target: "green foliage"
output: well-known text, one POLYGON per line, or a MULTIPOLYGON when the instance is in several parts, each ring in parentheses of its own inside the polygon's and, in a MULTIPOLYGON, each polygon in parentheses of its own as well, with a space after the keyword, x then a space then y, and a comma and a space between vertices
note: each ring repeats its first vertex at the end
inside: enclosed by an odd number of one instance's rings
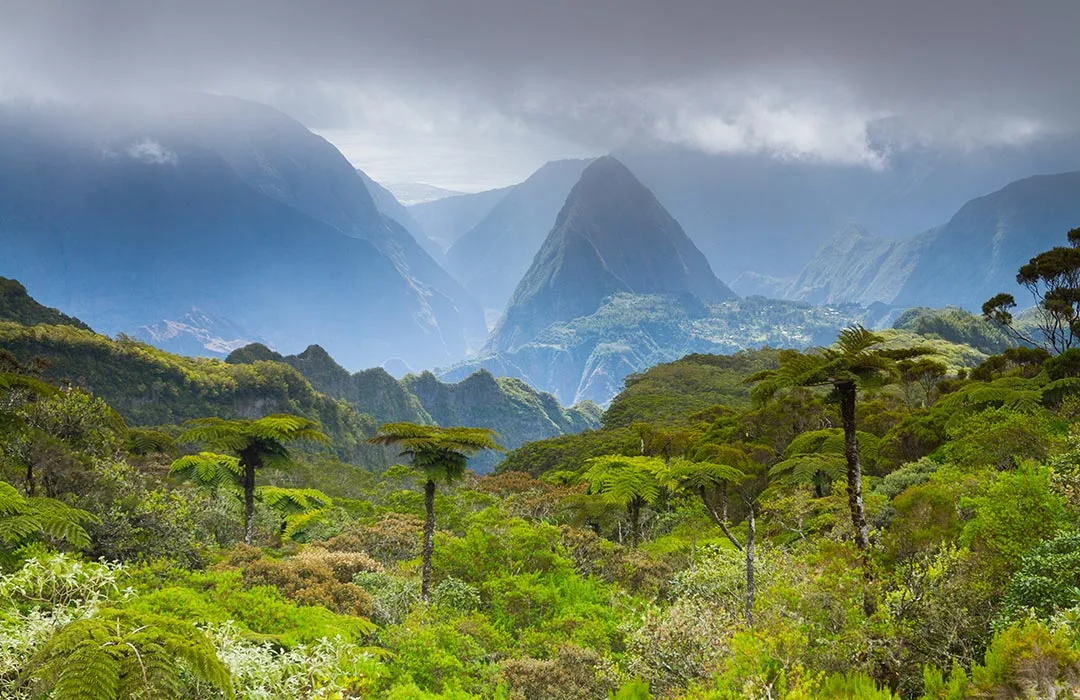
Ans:
POLYGON ((117 700, 183 697, 187 674, 221 691, 230 699, 234 696, 231 678, 208 639, 191 624, 167 617, 105 607, 91 618, 73 622, 58 632, 32 659, 28 674, 35 696, 47 696, 56 700, 117 700))
POLYGON ((1052 433, 1052 424, 1041 412, 1027 413, 1007 408, 996 408, 960 417, 947 431, 950 441, 943 451, 946 458, 959 465, 970 468, 994 467, 1000 469, 1011 468, 1022 460, 1044 461, 1058 440, 1052 433))
POLYGON ((24 497, 10 484, 0 481, 0 569, 13 564, 20 549, 32 542, 43 539, 56 542, 64 542, 76 548, 85 548, 91 543, 85 526, 96 519, 93 514, 70 506, 60 501, 44 497, 24 497))
MULTIPOLYGON (((377 450, 399 449, 410 464, 370 473, 326 454, 290 453, 273 440, 314 428, 307 414, 247 422, 228 412, 191 426, 212 452, 179 457, 170 480, 170 429, 127 428, 103 401, 76 390, 35 396, 23 386, 0 392, 0 406, 20 418, 0 428, 3 467, 21 487, 28 463, 58 505, 92 514, 76 543, 38 529, 19 542, 19 556, 0 577, 0 697, 59 694, 63 672, 101 661, 68 662, 83 639, 120 671, 105 694, 209 700, 224 694, 157 638, 183 619, 185 642, 210 651, 239 698, 284 700, 365 697, 434 700, 570 700, 611 697, 724 698, 1063 697, 1080 685, 1080 547, 1076 533, 1080 493, 1070 359, 1014 349, 986 362, 976 378, 949 379, 908 402, 904 374, 919 370, 908 333, 874 335, 854 328, 836 347, 794 355, 770 350, 723 358, 695 356, 633 376, 600 430, 526 444, 507 457, 508 469, 482 478, 468 472, 470 456, 494 443, 490 432, 412 424, 384 425, 377 450), (844 482, 844 441, 833 378, 852 382, 872 547, 858 550, 844 482), (251 501, 265 549, 235 545, 243 473, 254 456, 264 467, 251 501), (786 387, 766 402, 748 406, 747 374, 760 371, 762 384, 792 377, 821 387, 786 387), (754 615, 746 615, 749 508, 755 513, 754 615), (121 642, 154 649, 146 681, 121 642), (48 549, 81 546, 97 564, 48 549), (425 547, 426 505, 441 516, 425 547)), ((313 349, 295 358, 331 384, 342 377, 313 349)), ((0 531, 12 504, 42 503, 0 484, 0 531)), ((254 355, 229 371, 283 362, 254 355)))
POLYGON ((1052 630, 1039 623, 1027 623, 1008 628, 996 634, 987 651, 982 665, 973 667, 971 673, 971 696, 1054 698, 1075 690, 1080 679, 1080 653, 1070 635, 1063 629, 1052 630))
POLYGON ((587 460, 599 454, 640 454, 639 438, 634 431, 627 427, 623 428, 588 431, 573 435, 566 435, 528 443, 510 452, 498 467, 498 472, 524 472, 536 476, 549 472, 565 472, 576 473, 582 470, 587 460))
POLYGON ((638 456, 631 457, 615 456, 605 456, 592 459, 587 463, 587 468, 581 478, 589 485, 591 492, 601 496, 608 502, 625 507, 636 501, 643 503, 653 502, 659 497, 666 478, 666 465, 661 458, 638 456))
POLYGON ((1023 464, 1014 472, 999 473, 990 483, 985 495, 971 499, 970 504, 976 515, 965 527, 964 536, 974 549, 983 552, 990 560, 990 570, 998 575, 1011 574, 1020 564, 1024 556, 1034 547, 1069 527, 1075 519, 1063 500, 1052 488, 1050 469, 1023 464))
POLYGON ((934 309, 918 307, 908 309, 897 318, 893 325, 893 329, 908 330, 924 336, 936 337, 955 343, 969 346, 989 355, 999 354, 1014 343, 1012 339, 988 321, 956 307, 949 307, 942 309, 934 309))
POLYGON ((881 687, 872 679, 861 672, 829 675, 816 691, 818 697, 834 700, 899 700, 898 696, 886 689, 881 687))
POLYGON ((334 613, 321 605, 303 605, 289 599, 275 587, 259 583, 264 578, 244 580, 244 570, 230 568, 203 572, 191 572, 175 569, 159 572, 144 570, 134 575, 149 578, 149 584, 137 579, 133 583, 153 589, 130 600, 125 607, 137 611, 220 624, 231 621, 257 640, 275 643, 290 648, 303 644, 312 644, 323 638, 331 639, 338 637, 350 642, 359 641, 375 631, 375 626, 367 619, 334 613))
POLYGON ((236 417, 272 413, 292 413, 318 422, 333 439, 334 450, 341 458, 373 466, 385 465, 382 453, 365 446, 364 438, 374 432, 374 422, 358 413, 343 402, 320 395, 298 371, 281 363, 228 364, 219 360, 182 357, 127 338, 115 340, 69 326, 25 326, 0 322, 0 345, 24 362, 39 356, 48 362, 44 377, 55 382, 70 381, 102 398, 131 424, 137 426, 178 424, 202 416, 236 417))
POLYGON ((1025 555, 1020 566, 1005 588, 1000 621, 1006 624, 1021 621, 1031 615, 1043 620, 1049 620, 1056 612, 1074 607, 1080 602, 1080 534, 1073 532, 1063 532, 1052 539, 1040 544, 1025 555))
POLYGON ((468 458, 483 450, 502 450, 493 431, 481 428, 425 426, 408 423, 393 423, 381 426, 374 437, 370 439, 371 443, 395 447, 410 460, 413 466, 423 471, 429 478, 449 482, 460 478, 464 475, 468 458))
POLYGON ((778 366, 778 351, 766 348, 761 350, 745 350, 729 356, 692 354, 674 362, 656 365, 641 373, 628 376, 625 381, 625 388, 613 401, 603 416, 604 429, 632 426, 637 421, 660 425, 685 422, 694 415, 717 406, 745 409, 749 404, 749 391, 743 380, 748 375, 778 366))
POLYGON ((55 309, 46 307, 40 304, 31 297, 23 285, 16 280, 0 277, 0 321, 12 322, 28 326, 43 324, 50 325, 65 325, 89 331, 89 327, 78 319, 66 315, 55 309))

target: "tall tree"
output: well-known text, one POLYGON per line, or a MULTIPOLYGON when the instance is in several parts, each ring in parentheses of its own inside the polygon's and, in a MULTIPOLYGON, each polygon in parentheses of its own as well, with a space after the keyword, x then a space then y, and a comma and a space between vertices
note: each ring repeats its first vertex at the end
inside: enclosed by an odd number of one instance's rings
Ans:
POLYGON ((403 422, 383 424, 369 441, 374 444, 398 448, 401 454, 409 458, 413 466, 422 471, 427 478, 425 485, 425 521, 422 554, 422 578, 421 597, 426 603, 429 599, 431 585, 435 522, 434 504, 437 482, 450 483, 459 479, 465 474, 469 458, 486 449, 502 451, 502 447, 496 441, 497 435, 494 431, 482 428, 429 426, 403 422))
POLYGON ((856 423, 856 402, 859 389, 879 387, 896 380, 898 376, 897 362, 933 353, 927 348, 886 349, 881 347, 884 338, 858 325, 842 330, 834 346, 802 352, 793 350, 781 351, 779 368, 754 374, 746 381, 759 383, 753 394, 758 401, 765 400, 784 388, 830 386, 839 403, 844 439, 848 501, 857 547, 865 552, 870 545, 862 491, 862 470, 856 423))
POLYGON ((1037 255, 1019 269, 1016 277, 1017 283, 1026 288, 1035 302, 1036 324, 1037 333, 1028 333, 1015 326, 1012 310, 1017 306, 1014 295, 1001 292, 985 302, 982 307, 983 315, 1019 341, 1059 353, 1075 346, 1080 338, 1080 228, 1074 228, 1066 233, 1069 246, 1058 246, 1037 255))
POLYGON ((745 555, 746 569, 746 594, 744 615, 748 625, 752 625, 756 590, 755 576, 756 566, 756 532, 757 498, 767 485, 768 473, 764 467, 755 463, 742 449, 728 445, 707 444, 698 448, 692 460, 676 460, 671 466, 669 477, 678 488, 700 498, 710 519, 717 525, 732 544, 745 555), (743 502, 747 532, 745 545, 739 541, 729 527, 729 502, 733 494, 743 502))
POLYGON ((229 453, 232 457, 208 452, 182 457, 173 463, 172 472, 182 477, 219 483, 231 473, 237 478, 244 497, 244 520, 245 542, 250 545, 254 539, 253 520, 256 489, 256 473, 265 468, 285 468, 292 462, 286 444, 295 441, 326 442, 330 439, 320 431, 317 423, 299 416, 284 414, 275 414, 256 419, 224 419, 213 417, 189 421, 187 430, 177 440, 182 443, 203 443, 216 450, 229 453))
POLYGON ((657 501, 666 485, 668 467, 665 459, 660 457, 607 455, 588 460, 581 480, 589 485, 590 492, 599 496, 607 502, 626 509, 628 517, 632 545, 636 547, 641 539, 641 512, 644 507, 657 501))

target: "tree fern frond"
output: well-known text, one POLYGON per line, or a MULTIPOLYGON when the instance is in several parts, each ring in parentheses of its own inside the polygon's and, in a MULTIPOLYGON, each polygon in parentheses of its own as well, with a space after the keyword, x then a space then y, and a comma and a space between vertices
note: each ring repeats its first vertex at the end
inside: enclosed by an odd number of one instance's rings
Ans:
POLYGON ((76 548, 86 548, 90 543, 90 538, 85 528, 86 524, 97 521, 94 515, 86 511, 75 508, 55 499, 40 497, 29 498, 22 496, 12 485, 0 481, 0 553, 8 553, 37 538, 44 537, 59 541, 63 541, 76 548))
POLYGON ((170 470, 170 474, 178 478, 189 481, 206 488, 229 487, 239 487, 242 479, 242 471, 238 458, 209 452, 201 452, 194 455, 187 455, 179 458, 172 463, 170 470))
POLYGON ((73 507, 58 500, 42 497, 27 498, 30 508, 34 510, 42 533, 53 540, 61 540, 76 548, 81 549, 90 546, 90 538, 85 528, 87 524, 98 522, 99 518, 90 512, 73 507))
POLYGON ((129 453, 136 455, 165 454, 174 452, 176 448, 176 441, 170 436, 164 432, 143 428, 129 428, 125 440, 125 447, 129 453))
POLYGON ((747 476, 746 472, 730 464, 684 460, 674 460, 671 466, 671 476, 674 482, 683 489, 697 493, 702 488, 713 488, 729 483, 735 484, 744 480, 747 476))
POLYGON ((264 486, 256 489, 256 497, 268 506, 285 515, 301 514, 313 510, 326 508, 332 504, 332 499, 321 491, 310 488, 287 488, 272 486, 264 486))
POLYGON ((580 479, 588 484, 591 492, 614 504, 625 506, 635 500, 646 502, 653 502, 658 498, 666 480, 666 463, 658 457, 609 455, 591 459, 586 462, 587 468, 580 479))
POLYGON ((285 528, 282 536, 287 539, 298 539, 304 537, 307 533, 308 529, 315 525, 325 521, 325 517, 329 509, 327 508, 318 508, 303 512, 292 514, 285 518, 285 528))
POLYGON ((72 622, 55 634, 32 658, 25 677, 34 697, 47 697, 51 700, 126 700, 179 697, 184 691, 183 670, 223 693, 228 698, 234 697, 232 681, 227 669, 218 657, 211 642, 191 624, 163 616, 107 608, 101 610, 93 617, 72 622))
POLYGON ((834 480, 844 475, 846 467, 846 463, 842 455, 836 454, 799 454, 781 461, 772 466, 769 471, 770 477, 782 481, 793 483, 811 483, 819 473, 826 475, 830 480, 834 480))

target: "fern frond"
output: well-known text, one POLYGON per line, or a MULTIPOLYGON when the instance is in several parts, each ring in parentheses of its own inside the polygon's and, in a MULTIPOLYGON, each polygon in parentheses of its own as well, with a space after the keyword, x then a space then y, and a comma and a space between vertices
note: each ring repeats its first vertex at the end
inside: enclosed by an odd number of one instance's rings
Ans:
POLYGON ((842 456, 835 454, 799 454, 787 459, 783 460, 770 467, 769 474, 771 478, 790 483, 811 483, 819 473, 826 475, 831 481, 843 476, 846 469, 846 462, 842 456))
POLYGON ((307 533, 307 529, 324 521, 329 508, 319 508, 291 515, 285 518, 285 529, 282 536, 287 539, 298 539, 304 537, 307 533))
POLYGON ((51 700, 127 700, 179 697, 184 693, 183 670, 218 690, 228 698, 235 697, 231 677, 205 635, 191 624, 164 616, 108 608, 100 610, 94 617, 72 622, 55 634, 31 659, 25 679, 35 697, 47 697, 51 700))
POLYGON ((216 488, 220 486, 239 486, 242 478, 242 469, 237 458, 230 456, 207 452, 201 452, 195 455, 187 455, 179 458, 172 463, 170 470, 170 474, 178 478, 189 481, 206 488, 216 488))
POLYGON ((130 428, 125 439, 125 447, 129 453, 136 455, 165 454, 174 452, 176 448, 176 441, 166 433, 144 428, 130 428))
POLYGON ((610 503, 625 506, 636 500, 653 503, 659 496, 666 477, 666 465, 664 460, 655 457, 610 455, 591 459, 586 462, 587 468, 581 478, 584 482, 588 483, 590 492, 600 496, 610 503))
POLYGON ((321 491, 310 488, 287 488, 270 486, 256 488, 256 497, 268 506, 281 513, 288 515, 300 514, 313 510, 326 508, 332 504, 332 499, 321 491))
POLYGON ((54 499, 43 497, 28 498, 23 496, 12 485, 0 481, 0 553, 8 553, 37 538, 43 537, 58 541, 63 541, 76 548, 84 548, 90 545, 90 537, 84 525, 98 521, 94 515, 54 499))

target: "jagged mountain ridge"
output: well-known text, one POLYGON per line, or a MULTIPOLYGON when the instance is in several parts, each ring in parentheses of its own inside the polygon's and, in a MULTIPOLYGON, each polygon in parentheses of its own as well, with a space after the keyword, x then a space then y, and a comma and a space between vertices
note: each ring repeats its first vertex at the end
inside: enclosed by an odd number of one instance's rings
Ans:
POLYGON ((274 110, 235 99, 199 97, 169 105, 174 110, 131 110, 114 119, 90 120, 87 107, 7 104, 0 111, 0 189, 0 238, 6 247, 0 273, 21 278, 48 304, 69 310, 110 334, 181 316, 191 305, 231 320, 287 350, 297 338, 318 338, 352 366, 375 365, 397 354, 414 366, 429 366, 463 357, 470 341, 479 342, 486 329, 478 306, 419 246, 401 226, 380 214, 353 168, 330 144, 274 110))
POLYGON ((463 234, 446 252, 446 268, 460 280, 466 290, 487 309, 501 313, 551 229, 551 223, 565 202, 570 190, 579 179, 589 160, 562 160, 547 163, 523 182, 513 187, 480 222, 463 234))
POLYGON ((494 352, 511 351, 523 345, 552 323, 568 321, 594 313, 605 299, 615 293, 648 294, 688 293, 704 301, 719 301, 735 297, 729 288, 716 278, 704 256, 655 197, 621 162, 609 156, 597 159, 586 168, 568 196, 552 228, 523 279, 519 283, 487 347, 494 352))
POLYGON ((1017 268, 1039 252, 1063 244, 1066 231, 1080 224, 1080 171, 1026 178, 964 204, 945 224, 909 238, 892 240, 871 236, 862 230, 850 229, 840 233, 822 247, 787 291, 786 297, 821 303, 852 302, 863 304, 881 302, 898 307, 953 305, 978 312, 984 300, 1001 291, 1020 292, 1015 280, 1017 268))
MULTIPOLYGON (((461 425, 490 428, 499 433, 501 445, 513 449, 528 441, 599 427, 600 411, 596 404, 585 402, 565 409, 552 394, 539 391, 518 379, 494 376, 485 370, 476 371, 453 383, 444 383, 429 372, 409 375, 398 381, 380 367, 349 374, 321 347, 314 345, 297 355, 284 356, 257 343, 234 351, 226 361, 235 365, 261 361, 281 362, 300 372, 320 392, 346 402, 359 413, 372 416, 376 423, 404 421, 440 425, 461 425)), ((483 454, 471 461, 471 468, 479 472, 491 471, 501 458, 496 454, 483 454)))

